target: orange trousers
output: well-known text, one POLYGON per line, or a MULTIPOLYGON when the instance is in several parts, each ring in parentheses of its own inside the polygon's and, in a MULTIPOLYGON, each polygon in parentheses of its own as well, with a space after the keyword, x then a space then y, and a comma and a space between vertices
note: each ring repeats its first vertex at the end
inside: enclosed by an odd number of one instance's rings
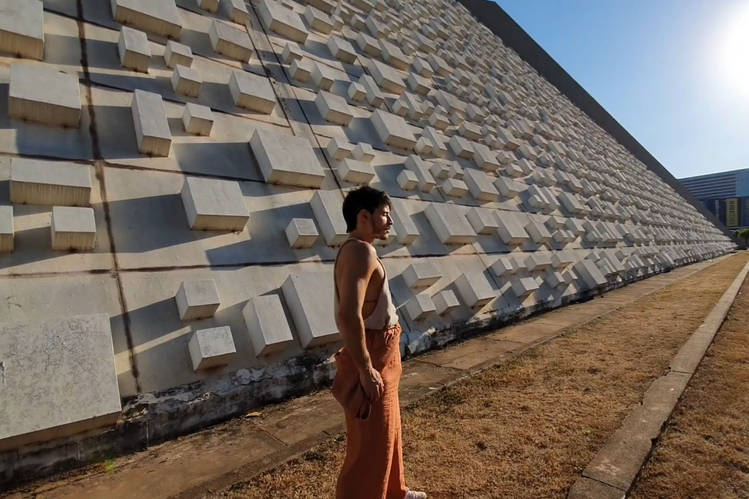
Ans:
MULTIPOLYGON (((366 330, 366 344, 374 368, 380 372, 384 383, 384 392, 381 398, 371 404, 368 419, 360 419, 352 408, 344 407, 347 432, 345 458, 337 483, 336 499, 404 499, 406 491, 402 453, 400 407, 398 393, 399 383, 402 370, 400 352, 401 326, 396 325, 384 330, 366 330)), ((359 383, 358 373, 348 352, 343 348, 336 354, 337 370, 335 385, 345 383, 359 383)))

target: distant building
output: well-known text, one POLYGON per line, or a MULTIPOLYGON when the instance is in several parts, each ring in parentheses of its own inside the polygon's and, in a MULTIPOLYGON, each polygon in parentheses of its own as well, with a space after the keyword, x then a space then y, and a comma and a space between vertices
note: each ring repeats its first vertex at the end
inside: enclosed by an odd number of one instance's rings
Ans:
POLYGON ((701 201, 706 208, 714 214, 724 224, 731 229, 749 227, 749 168, 732 171, 702 175, 680 179, 680 181, 688 191, 701 201))

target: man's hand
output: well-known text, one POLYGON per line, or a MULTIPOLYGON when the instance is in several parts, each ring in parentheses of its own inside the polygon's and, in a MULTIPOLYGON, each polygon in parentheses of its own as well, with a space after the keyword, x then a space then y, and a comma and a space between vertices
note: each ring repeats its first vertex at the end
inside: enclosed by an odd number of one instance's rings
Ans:
POLYGON ((379 399, 382 395, 384 391, 384 384, 380 372, 370 366, 359 371, 359 378, 365 393, 370 401, 373 402, 379 399))

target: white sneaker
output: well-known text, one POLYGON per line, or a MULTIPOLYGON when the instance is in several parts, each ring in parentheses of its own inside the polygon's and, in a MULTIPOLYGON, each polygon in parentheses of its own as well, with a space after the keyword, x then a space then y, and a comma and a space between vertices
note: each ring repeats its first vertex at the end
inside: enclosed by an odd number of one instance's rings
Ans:
POLYGON ((405 499, 425 499, 427 498, 427 494, 425 492, 408 490, 406 494, 405 499))

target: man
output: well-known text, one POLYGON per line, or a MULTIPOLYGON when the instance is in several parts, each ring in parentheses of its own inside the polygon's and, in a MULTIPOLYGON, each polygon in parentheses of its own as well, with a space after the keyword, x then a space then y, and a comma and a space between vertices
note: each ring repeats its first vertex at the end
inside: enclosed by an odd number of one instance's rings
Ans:
POLYGON ((402 458, 401 429, 398 389, 401 372, 400 345, 401 330, 389 290, 386 272, 372 244, 375 239, 386 239, 392 226, 390 199, 384 192, 365 186, 349 192, 343 203, 343 215, 350 235, 340 248, 334 268, 336 319, 344 345, 336 355, 338 369, 333 386, 333 394, 344 407, 347 431, 345 459, 338 479, 336 495, 337 499, 426 499, 426 493, 406 489, 402 458))

